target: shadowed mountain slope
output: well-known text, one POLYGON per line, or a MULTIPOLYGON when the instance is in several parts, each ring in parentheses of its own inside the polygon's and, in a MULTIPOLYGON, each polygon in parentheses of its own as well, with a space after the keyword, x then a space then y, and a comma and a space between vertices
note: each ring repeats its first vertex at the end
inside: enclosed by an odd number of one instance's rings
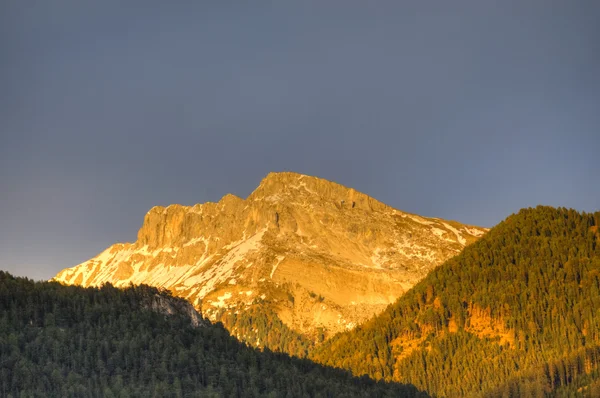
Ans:
POLYGON ((61 285, 54 282, 37 282, 15 277, 0 271, 0 397, 295 397, 405 397, 426 396, 413 387, 392 383, 378 383, 366 378, 352 378, 348 372, 329 368, 282 354, 257 351, 234 339, 221 327, 203 320, 187 301, 145 285, 121 289, 106 285, 100 288, 85 288, 61 285))

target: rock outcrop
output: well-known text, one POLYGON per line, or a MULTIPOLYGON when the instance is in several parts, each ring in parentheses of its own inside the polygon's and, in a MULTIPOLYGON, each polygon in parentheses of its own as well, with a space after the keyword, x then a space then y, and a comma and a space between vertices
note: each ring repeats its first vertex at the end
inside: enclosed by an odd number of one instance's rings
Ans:
POLYGON ((177 315, 185 317, 189 319, 191 326, 195 327, 208 326, 210 323, 204 320, 194 307, 187 301, 177 297, 155 294, 149 298, 146 307, 154 311, 167 316, 177 315))

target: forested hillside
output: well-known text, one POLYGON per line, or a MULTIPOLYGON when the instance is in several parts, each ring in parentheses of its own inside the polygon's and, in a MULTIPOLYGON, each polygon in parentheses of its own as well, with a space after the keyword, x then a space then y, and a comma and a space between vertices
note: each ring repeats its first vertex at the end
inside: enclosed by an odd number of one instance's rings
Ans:
POLYGON ((367 374, 376 379, 411 383, 428 392, 440 396, 543 396, 547 394, 563 395, 571 393, 598 396, 598 368, 600 354, 600 212, 592 214, 540 206, 534 209, 525 209, 509 217, 464 251, 435 270, 382 314, 353 331, 338 336, 317 349, 311 356, 321 363, 349 369, 356 375, 367 374))
POLYGON ((0 271, 0 397, 267 397, 372 397, 419 396, 416 388, 399 384, 377 383, 367 378, 352 378, 348 372, 329 368, 282 354, 257 351, 233 339, 223 327, 210 324, 200 318, 187 302, 151 287, 142 286, 119 289, 106 285, 101 288, 85 288, 61 285, 55 282, 35 282, 0 271))

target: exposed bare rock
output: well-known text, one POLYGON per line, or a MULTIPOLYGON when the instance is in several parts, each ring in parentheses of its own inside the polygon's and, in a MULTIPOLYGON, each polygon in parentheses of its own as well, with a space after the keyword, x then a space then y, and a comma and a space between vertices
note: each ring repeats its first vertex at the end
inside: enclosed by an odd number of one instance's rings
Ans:
POLYGON ((198 327, 207 325, 207 323, 191 304, 187 301, 183 300, 179 298, 162 296, 158 294, 154 294, 149 300, 148 307, 154 311, 168 316, 175 315, 180 315, 189 318, 190 324, 194 327, 198 327))
POLYGON ((318 329, 328 337, 337 332, 352 328, 383 309, 437 266, 485 233, 487 229, 434 218, 421 217, 394 209, 360 192, 323 179, 288 172, 269 174, 246 200, 227 194, 219 202, 184 206, 154 207, 147 213, 135 243, 115 244, 97 256, 75 267, 63 270, 54 279, 63 283, 96 286, 108 281, 117 286, 143 283, 171 290, 174 295, 185 298, 212 320, 220 320, 224 313, 240 312, 253 306, 270 306, 290 329, 314 337, 318 329))

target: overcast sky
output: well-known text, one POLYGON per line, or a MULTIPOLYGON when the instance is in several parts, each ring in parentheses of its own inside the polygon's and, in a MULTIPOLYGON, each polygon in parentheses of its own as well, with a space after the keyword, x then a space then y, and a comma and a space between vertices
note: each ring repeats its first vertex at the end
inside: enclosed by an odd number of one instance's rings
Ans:
POLYGON ((245 198, 269 171, 294 171, 329 179, 364 192, 396 208, 410 212, 490 227, 521 208, 541 204, 571 207, 585 211, 600 211, 600 1, 595 1, 330 1, 265 2, 149 1, 32 1, 6 0, 0 1, 0 269, 37 279, 49 278, 61 269, 88 260, 116 241, 134 241, 145 214, 153 205, 192 204, 217 200, 228 192, 245 198))

